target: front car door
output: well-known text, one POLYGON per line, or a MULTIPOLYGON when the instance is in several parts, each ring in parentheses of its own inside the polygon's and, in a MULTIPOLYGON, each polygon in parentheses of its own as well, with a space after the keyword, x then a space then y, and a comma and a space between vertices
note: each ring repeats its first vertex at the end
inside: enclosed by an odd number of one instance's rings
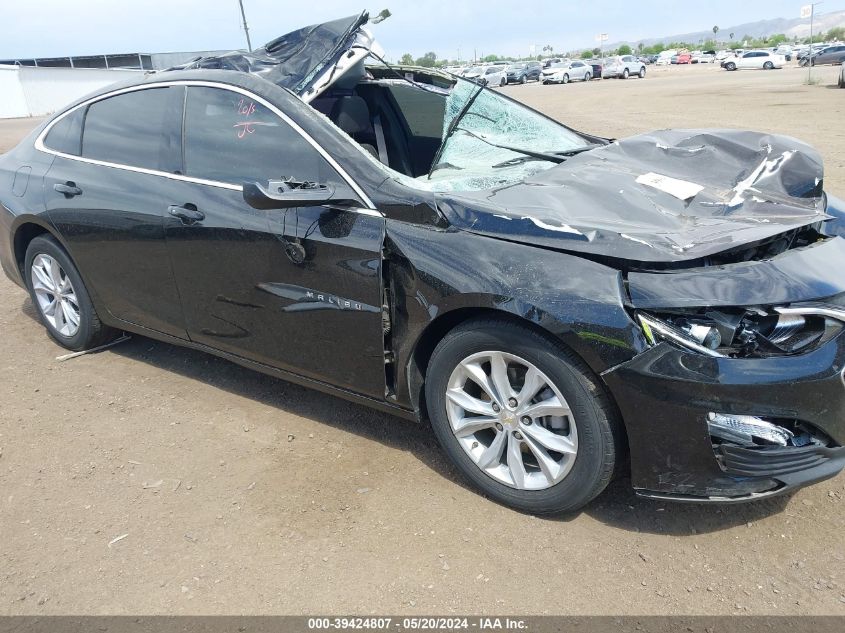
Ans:
POLYGON ((367 209, 316 145, 276 106, 239 87, 220 85, 188 85, 185 107, 183 138, 185 175, 198 180, 168 200, 173 213, 166 219, 166 235, 191 341, 369 396, 385 397, 381 262, 385 219, 376 211, 367 209), (335 190, 335 199, 358 200, 358 204, 263 210, 254 209, 243 200, 242 186, 245 181, 263 183, 281 179, 324 184, 335 190))

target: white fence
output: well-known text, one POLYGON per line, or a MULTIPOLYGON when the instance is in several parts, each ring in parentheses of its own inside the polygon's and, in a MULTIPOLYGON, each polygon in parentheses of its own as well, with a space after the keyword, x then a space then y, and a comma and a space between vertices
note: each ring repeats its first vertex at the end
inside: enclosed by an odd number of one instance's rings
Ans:
POLYGON ((6 66, 0 66, 0 119, 37 116, 41 116, 53 113, 69 103, 99 88, 136 76, 144 71, 6 66))

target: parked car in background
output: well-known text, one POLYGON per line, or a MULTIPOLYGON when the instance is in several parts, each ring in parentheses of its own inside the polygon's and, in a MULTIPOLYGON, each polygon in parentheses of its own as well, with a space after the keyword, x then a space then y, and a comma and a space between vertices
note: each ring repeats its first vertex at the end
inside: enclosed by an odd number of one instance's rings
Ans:
POLYGON ((542 65, 542 69, 546 69, 550 67, 555 64, 565 61, 564 60, 560 58, 551 58, 543 60, 542 65))
POLYGON ((461 76, 467 79, 475 81, 481 76, 484 71, 484 67, 480 66, 470 66, 464 70, 461 76))
POLYGON ((688 52, 683 52, 678 54, 676 63, 680 65, 685 64, 691 64, 692 60, 692 55, 688 52))
POLYGON ((566 62, 559 62, 542 71, 541 80, 543 84, 547 84, 560 83, 565 84, 571 81, 589 81, 593 76, 593 66, 581 60, 574 60, 566 62))
POLYGON ((740 69, 762 69, 769 70, 777 68, 783 68, 785 62, 785 58, 770 51, 760 50, 747 51, 741 55, 726 59, 722 63, 722 67, 728 71, 732 71, 740 69))
POLYGON ((788 62, 792 61, 793 53, 793 48, 789 45, 780 45, 774 51, 776 54, 783 55, 786 61, 788 62))
POLYGON ((644 79, 646 73, 646 69, 645 64, 636 60, 633 56, 629 55, 617 56, 606 58, 602 71, 602 78, 619 78, 626 79, 630 76, 637 76, 644 79))
POLYGON ((507 83, 520 83, 524 84, 528 81, 539 81, 542 70, 541 63, 534 61, 532 62, 518 62, 509 66, 507 72, 507 83))
POLYGON ((507 84, 507 66, 505 65, 498 64, 484 67, 483 72, 478 78, 477 81, 483 85, 488 86, 503 86, 507 84))
MULTIPOLYGON (((845 60, 845 45, 828 46, 812 56, 811 65, 842 64, 845 60)), ((810 58, 807 55, 804 59, 801 65, 806 66, 810 58)))
POLYGON ((668 65, 672 64, 671 59, 678 54, 676 50, 667 50, 660 53, 655 61, 655 65, 668 65))
POLYGON ((595 79, 601 79, 604 63, 604 59, 593 59, 586 62, 592 67, 592 77, 595 79))

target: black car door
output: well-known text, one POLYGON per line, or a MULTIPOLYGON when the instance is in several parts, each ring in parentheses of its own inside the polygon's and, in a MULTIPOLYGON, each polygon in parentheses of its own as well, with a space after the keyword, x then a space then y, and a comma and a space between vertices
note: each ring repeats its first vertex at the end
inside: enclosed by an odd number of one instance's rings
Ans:
POLYGON ((121 320, 182 338, 186 337, 180 303, 164 239, 164 190, 177 170, 180 159, 179 124, 184 87, 173 86, 139 89, 100 99, 71 111, 52 125, 44 140, 44 150, 57 155, 45 178, 45 203, 50 219, 58 229, 87 284, 110 313, 121 320))
POLYGON ((384 398, 384 349, 382 325, 381 254, 385 223, 380 214, 356 204, 339 208, 324 206, 285 209, 256 210, 244 201, 242 183, 286 179, 324 184, 335 190, 335 198, 358 199, 346 181, 309 140, 273 107, 255 95, 233 87, 189 86, 185 107, 183 139, 185 175, 199 182, 185 185, 167 203, 166 236, 191 340, 220 350, 374 397, 384 398))

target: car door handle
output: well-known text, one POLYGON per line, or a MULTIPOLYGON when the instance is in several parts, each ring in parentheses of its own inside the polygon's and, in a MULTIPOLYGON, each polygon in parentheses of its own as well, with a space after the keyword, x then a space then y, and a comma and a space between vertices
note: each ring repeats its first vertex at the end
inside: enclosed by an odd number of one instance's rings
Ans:
POLYGON ((186 205, 182 206, 176 205, 171 205, 167 208, 171 216, 179 218, 183 224, 193 224, 197 222, 200 222, 205 219, 205 214, 197 209, 194 205, 186 205))
POLYGON ((83 194, 82 189, 76 186, 75 183, 69 181, 64 183, 57 183, 53 185, 54 190, 65 195, 66 198, 70 198, 83 194))

